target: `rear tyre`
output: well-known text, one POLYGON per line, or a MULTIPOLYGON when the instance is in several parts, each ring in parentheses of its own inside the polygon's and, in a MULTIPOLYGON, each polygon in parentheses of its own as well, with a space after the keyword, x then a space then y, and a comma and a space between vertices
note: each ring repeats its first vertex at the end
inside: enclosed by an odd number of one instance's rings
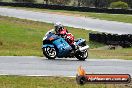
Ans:
POLYGON ((55 59, 57 54, 56 49, 53 47, 47 47, 43 48, 43 54, 49 59, 55 59))
POLYGON ((82 61, 85 61, 86 58, 87 60, 88 56, 88 51, 86 50, 82 51, 78 51, 75 55, 76 58, 82 61))

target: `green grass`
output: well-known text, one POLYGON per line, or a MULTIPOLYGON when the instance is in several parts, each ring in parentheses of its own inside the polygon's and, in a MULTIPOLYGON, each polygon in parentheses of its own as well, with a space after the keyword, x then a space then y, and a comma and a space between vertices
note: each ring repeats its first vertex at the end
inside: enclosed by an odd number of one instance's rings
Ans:
MULTIPOLYGON (((45 34, 49 29, 53 28, 53 24, 44 23, 40 22, 31 21, 27 20, 23 20, 15 18, 0 16, 0 21, 1 19, 0 26, 0 56, 43 56, 41 48, 42 44, 42 39, 45 34)), ((90 46, 89 54, 89 58, 105 58, 120 59, 124 59, 131 60, 132 58, 132 48, 124 49, 110 50, 106 50, 102 49, 100 50, 96 49, 96 48, 104 46, 103 44, 98 43, 89 41, 88 37, 88 33, 93 31, 91 31, 85 30, 68 27, 68 29, 75 37, 76 38, 83 38, 87 40, 87 42, 90 46)))
MULTIPOLYGON (((37 3, 43 3, 44 0, 36 0, 37 3)), ((4 2, 12 2, 12 0, 1 0, 4 2)))
MULTIPOLYGON (((50 24, 38 22, 25 20, 22 20, 15 18, 6 17, 0 16, 0 21, 1 19, 0 26, 0 55, 2 56, 9 55, 18 56, 43 56, 41 48, 42 44, 42 39, 45 34, 49 29, 53 28, 53 24, 50 24)), ((69 32, 73 33, 74 36, 75 34, 75 38, 85 38, 88 42, 88 33, 92 31, 82 30, 69 27, 68 28, 69 32)), ((102 46, 101 44, 98 46, 102 46)), ((93 45, 92 43, 91 47, 93 45)))
POLYGON ((56 10, 44 9, 32 8, 18 7, 10 7, 9 5, 9 8, 11 8, 23 9, 27 10, 36 11, 45 12, 59 14, 68 15, 77 16, 90 17, 91 18, 104 20, 115 21, 128 23, 132 23, 132 16, 131 15, 123 14, 112 14, 102 13, 88 12, 84 12, 74 11, 60 10, 56 10))
POLYGON ((28 77, 20 76, 22 77, 18 76, 0 76, 0 88, 122 88, 129 87, 129 83, 128 85, 119 84, 113 85, 115 84, 89 84, 83 85, 81 86, 77 84, 75 78, 58 77, 28 77))
POLYGON ((132 60, 132 48, 126 48, 124 49, 110 50, 103 50, 91 49, 89 53, 90 58, 98 58, 107 59, 105 58, 110 59, 121 59, 132 60))
POLYGON ((12 0, 1 0, 4 2, 12 2, 12 0))

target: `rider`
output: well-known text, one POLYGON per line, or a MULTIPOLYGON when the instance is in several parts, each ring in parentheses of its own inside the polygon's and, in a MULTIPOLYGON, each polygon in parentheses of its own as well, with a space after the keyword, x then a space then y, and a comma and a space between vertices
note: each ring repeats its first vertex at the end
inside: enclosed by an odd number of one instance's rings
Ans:
POLYGON ((62 37, 66 40, 68 44, 72 46, 74 49, 75 47, 74 40, 74 36, 70 33, 68 31, 60 22, 58 22, 54 24, 54 29, 52 29, 53 32, 54 30, 56 34, 62 37))

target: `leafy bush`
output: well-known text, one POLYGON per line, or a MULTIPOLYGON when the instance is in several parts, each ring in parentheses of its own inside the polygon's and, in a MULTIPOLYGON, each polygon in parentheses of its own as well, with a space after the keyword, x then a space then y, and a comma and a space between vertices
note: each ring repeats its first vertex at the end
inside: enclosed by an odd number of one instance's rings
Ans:
POLYGON ((14 0, 12 1, 19 2, 28 2, 33 3, 37 1, 35 0, 14 0))
POLYGON ((124 9, 128 9, 128 4, 124 2, 120 1, 116 2, 112 2, 110 5, 111 8, 119 8, 124 9))
POLYGON ((65 5, 69 4, 71 1, 72 0, 50 0, 48 1, 52 3, 52 4, 65 5))

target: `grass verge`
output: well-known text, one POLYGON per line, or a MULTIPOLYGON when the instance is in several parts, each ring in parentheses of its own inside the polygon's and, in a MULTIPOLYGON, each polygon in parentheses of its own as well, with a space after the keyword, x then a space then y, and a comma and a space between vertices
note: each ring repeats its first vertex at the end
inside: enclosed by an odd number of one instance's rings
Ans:
POLYGON ((103 49, 105 50, 99 49, 91 49, 89 53, 90 58, 98 58, 107 59, 105 58, 110 59, 119 59, 132 60, 132 48, 126 48, 122 49, 111 50, 107 50, 103 49))
MULTIPOLYGON (((42 56, 41 45, 42 47, 42 39, 45 34, 48 30, 53 28, 53 24, 44 23, 40 22, 25 20, 23 20, 15 18, 0 16, 0 21, 1 19, 0 26, 0 55, 6 56, 4 55, 15 56, 42 56)), ((75 34, 75 38, 83 38, 87 40, 88 42, 88 33, 91 32, 91 31, 79 29, 68 27, 69 32, 73 33, 74 36, 75 34)), ((96 46, 97 47, 102 46, 101 44, 100 44, 96 46)), ((91 48, 92 47, 94 48, 95 46, 92 46, 93 44, 91 43, 91 48)))
MULTIPOLYGON (((53 24, 51 24, 40 22, 25 20, 23 20, 15 18, 0 16, 0 52, 0 56, 43 56, 41 48, 42 44, 42 39, 44 35, 49 29, 53 28, 53 24)), ((110 58, 115 59, 113 58, 120 59, 126 59, 131 60, 132 58, 132 48, 126 49, 108 50, 99 50, 95 48, 103 46, 105 45, 99 43, 93 42, 89 42, 88 36, 88 33, 93 31, 87 30, 85 30, 68 27, 69 31, 77 38, 83 38, 87 40, 88 42, 87 42, 90 46, 89 54, 89 58, 110 58)))
POLYGON ((35 11, 44 12, 56 14, 67 15, 77 16, 86 17, 90 17, 91 18, 104 20, 115 21, 119 22, 132 23, 132 16, 131 15, 123 14, 114 14, 100 13, 90 12, 86 12, 72 11, 62 10, 58 10, 44 9, 33 8, 19 7, 15 7, 7 6, 10 8, 22 9, 26 10, 35 11))
POLYGON ((125 84, 127 85, 119 84, 89 84, 83 85, 81 86, 77 84, 75 78, 58 77, 28 77, 20 76, 22 77, 18 76, 0 76, 0 88, 127 88, 125 87, 131 88, 131 85, 127 84, 129 85, 125 84))

